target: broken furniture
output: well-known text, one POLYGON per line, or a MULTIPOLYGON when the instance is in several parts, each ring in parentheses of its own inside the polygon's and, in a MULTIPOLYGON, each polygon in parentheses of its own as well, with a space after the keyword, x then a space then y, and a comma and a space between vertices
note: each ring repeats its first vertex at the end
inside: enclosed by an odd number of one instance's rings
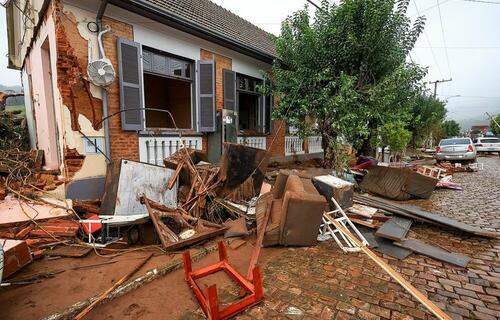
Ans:
POLYGON ((102 201, 100 213, 104 215, 134 215, 146 213, 144 206, 140 203, 139 196, 144 194, 150 199, 172 207, 177 207, 177 188, 168 189, 166 187, 170 179, 175 174, 174 170, 163 167, 145 163, 122 159, 108 165, 106 176, 105 191, 102 201))
POLYGON ((353 223, 350 220, 344 211, 335 198, 331 197, 331 201, 335 208, 335 210, 323 213, 322 219, 323 223, 320 227, 319 231, 320 235, 332 237, 339 246, 344 252, 356 252, 361 249, 345 235, 342 230, 336 228, 330 220, 333 219, 338 223, 342 225, 344 228, 353 230, 362 243, 366 246, 370 244, 368 242, 353 223), (336 236, 339 235, 340 239, 336 236))
POLYGON ((258 266, 254 267, 252 272, 254 280, 250 281, 237 272, 235 268, 229 264, 228 260, 227 251, 223 241, 218 241, 219 262, 209 266, 193 271, 192 268, 190 252, 186 250, 183 254, 183 258, 185 275, 185 279, 193 291, 201 307, 207 318, 212 320, 227 319, 233 316, 249 307, 258 303, 263 299, 264 295, 262 283, 262 275, 258 266), (245 290, 246 295, 243 299, 231 305, 225 307, 221 309, 219 306, 217 288, 215 284, 209 287, 203 292, 196 282, 196 280, 220 271, 224 271, 245 290))
POLYGON ((336 206, 334 204, 330 199, 334 198, 339 205, 344 209, 352 207, 353 203, 354 185, 349 182, 336 177, 332 175, 322 175, 320 176, 313 177, 312 181, 314 185, 320 194, 324 196, 328 200, 331 210, 336 210, 336 206))
POLYGON ((400 274, 397 272, 382 259, 380 258, 374 253, 363 243, 353 235, 352 235, 348 229, 329 215, 325 215, 325 218, 329 220, 338 230, 348 238, 351 243, 352 243, 368 256, 373 261, 385 271, 397 282, 416 299, 421 303, 434 315, 439 319, 452 319, 430 300, 418 290, 400 274))
POLYGON ((447 227, 458 231, 489 238, 500 238, 499 234, 468 225, 464 223, 436 214, 424 210, 416 206, 398 203, 378 197, 373 196, 361 195, 356 194, 354 197, 355 202, 381 209, 402 217, 439 226, 447 227))
POLYGON ((305 246, 314 245, 317 241, 317 236, 323 212, 326 208, 327 204, 326 199, 320 195, 312 183, 310 179, 302 179, 295 175, 289 175, 281 170, 271 192, 272 196, 266 202, 260 201, 257 204, 256 212, 258 227, 263 215, 266 211, 263 207, 271 206, 270 219, 266 229, 266 234, 264 238, 264 245, 267 246, 279 244, 290 246, 305 246))
POLYGON ((380 166, 375 166, 369 168, 360 185, 361 188, 372 193, 396 200, 408 200, 412 198, 419 198, 428 199, 434 190, 437 183, 438 179, 420 174, 408 168, 400 168, 380 166))
POLYGON ((180 209, 169 208, 153 201, 142 195, 141 200, 144 204, 152 221, 163 248, 168 251, 171 251, 223 234, 228 228, 200 218, 196 218, 185 213, 180 209), (174 231, 171 226, 162 221, 162 217, 169 218, 176 222, 176 224, 179 228, 178 232, 174 231))
POLYGON ((4 270, 0 273, 0 281, 8 277, 32 261, 32 257, 26 241, 5 239, 0 239, 0 247, 3 247, 3 260, 4 261, 0 260, 0 268, 4 270))

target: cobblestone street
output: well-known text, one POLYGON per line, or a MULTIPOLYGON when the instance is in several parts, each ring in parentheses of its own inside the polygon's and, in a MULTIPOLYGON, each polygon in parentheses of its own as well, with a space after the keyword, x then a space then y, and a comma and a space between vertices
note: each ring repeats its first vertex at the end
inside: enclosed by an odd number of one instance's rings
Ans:
MULTIPOLYGON (((343 254, 332 240, 310 248, 289 248, 265 265, 265 277, 266 299, 262 304, 241 315, 237 319, 433 319, 431 314, 364 254, 343 254)), ((421 239, 451 251, 469 255, 472 259, 466 269, 447 264, 415 253, 404 260, 397 260, 384 255, 384 259, 422 292, 454 319, 480 319, 487 320, 500 318, 500 241, 467 236, 424 224, 412 226, 409 236, 421 239)), ((464 191, 436 190, 430 200, 411 201, 429 210, 474 225, 500 232, 500 157, 481 157, 478 161, 484 164, 484 170, 473 173, 454 173, 453 181, 463 184, 464 191)))

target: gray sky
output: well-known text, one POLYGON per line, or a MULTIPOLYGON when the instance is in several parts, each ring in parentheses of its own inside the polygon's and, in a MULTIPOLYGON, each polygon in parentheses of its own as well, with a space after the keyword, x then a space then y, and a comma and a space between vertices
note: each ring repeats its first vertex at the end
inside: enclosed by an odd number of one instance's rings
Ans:
MULTIPOLYGON (((499 3, 494 4, 457 0, 411 0, 408 15, 414 19, 417 14, 416 4, 419 12, 427 17, 425 32, 418 41, 412 55, 413 61, 430 68, 425 81, 453 78, 452 82, 438 85, 438 95, 443 99, 450 97, 448 102, 449 118, 457 120, 467 126, 486 120, 485 111, 492 113, 500 113, 500 0, 487 0, 499 3), (437 4, 440 2, 441 20, 437 4)), ((269 32, 279 34, 281 21, 294 12, 304 7, 306 0, 255 0, 251 1, 235 0, 213 0, 214 2, 239 15, 269 32)), ((13 85, 20 84, 19 72, 6 69, 7 61, 7 51, 5 10, 0 7, 0 84, 13 85)), ((313 0, 318 4, 321 0, 313 0)))

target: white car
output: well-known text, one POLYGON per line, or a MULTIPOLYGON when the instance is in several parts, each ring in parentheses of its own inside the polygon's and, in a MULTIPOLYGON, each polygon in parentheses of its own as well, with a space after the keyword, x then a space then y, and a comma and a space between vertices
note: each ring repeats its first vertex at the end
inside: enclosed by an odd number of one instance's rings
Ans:
POLYGON ((484 153, 491 152, 498 153, 500 156, 500 138, 494 137, 481 137, 474 139, 474 145, 478 153, 484 153))
POLYGON ((456 138, 442 139, 436 149, 435 157, 438 162, 443 161, 475 162, 477 155, 476 149, 474 147, 471 139, 466 137, 456 138))

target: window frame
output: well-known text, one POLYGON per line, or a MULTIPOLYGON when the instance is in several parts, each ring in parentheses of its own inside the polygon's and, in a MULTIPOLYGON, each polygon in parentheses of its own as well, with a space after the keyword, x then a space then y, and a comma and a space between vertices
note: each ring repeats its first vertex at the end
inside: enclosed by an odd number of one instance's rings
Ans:
MULTIPOLYGON (((155 132, 161 132, 196 131, 196 100, 197 96, 196 85, 196 61, 185 57, 180 56, 147 46, 142 46, 142 59, 143 75, 148 74, 190 83, 191 89, 190 105, 191 107, 191 124, 189 128, 174 128, 164 127, 166 128, 158 127, 148 127, 146 116, 146 110, 144 110, 144 133, 155 132), (147 70, 144 57, 148 54, 151 54, 161 56, 167 60, 167 73, 155 72, 152 65, 147 70), (171 68, 171 60, 187 63, 189 64, 190 72, 190 77, 180 76, 175 75, 170 72, 171 68)), ((146 89, 143 82, 143 90, 144 94, 143 96, 145 109, 146 108, 145 101, 145 95, 146 89)))

